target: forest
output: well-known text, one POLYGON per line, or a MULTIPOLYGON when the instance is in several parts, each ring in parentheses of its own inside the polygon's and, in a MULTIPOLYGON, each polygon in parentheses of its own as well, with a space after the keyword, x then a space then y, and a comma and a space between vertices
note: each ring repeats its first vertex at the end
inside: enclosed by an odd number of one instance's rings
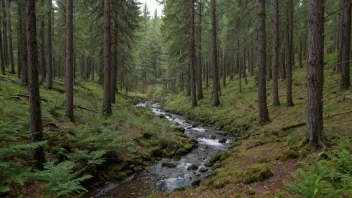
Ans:
POLYGON ((0 197, 176 197, 273 197, 277 198, 292 197, 352 197, 352 116, 351 53, 352 0, 0 0, 0 197))

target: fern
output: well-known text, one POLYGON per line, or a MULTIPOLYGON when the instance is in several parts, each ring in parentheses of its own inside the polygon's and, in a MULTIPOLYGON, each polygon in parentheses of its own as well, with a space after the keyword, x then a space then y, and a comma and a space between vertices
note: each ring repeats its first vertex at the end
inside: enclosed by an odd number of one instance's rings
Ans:
POLYGON ((68 155, 68 159, 72 161, 80 162, 81 161, 88 161, 86 162, 90 165, 99 165, 103 163, 104 161, 105 160, 101 157, 107 152, 100 150, 91 152, 87 150, 74 150, 74 152, 73 152, 68 155))
POLYGON ((75 192, 88 191, 80 185, 81 182, 88 179, 93 176, 87 175, 79 176, 81 172, 74 172, 73 169, 76 165, 74 161, 65 161, 55 166, 53 162, 49 162, 44 165, 45 170, 36 173, 36 177, 41 180, 49 182, 45 186, 47 187, 57 194, 57 196, 63 196, 75 192))

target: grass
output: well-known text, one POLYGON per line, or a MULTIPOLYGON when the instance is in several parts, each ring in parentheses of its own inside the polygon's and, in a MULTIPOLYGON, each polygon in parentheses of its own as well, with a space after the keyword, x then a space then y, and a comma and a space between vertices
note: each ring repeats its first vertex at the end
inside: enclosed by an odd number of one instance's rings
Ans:
MULTIPOLYGON (((149 110, 135 106, 122 95, 118 94, 116 104, 113 105, 113 115, 105 118, 101 113, 103 91, 102 87, 95 82, 87 82, 77 78, 74 88, 74 104, 91 110, 74 108, 75 123, 71 123, 65 115, 65 104, 64 81, 60 79, 54 79, 54 89, 49 91, 43 83, 40 87, 40 94, 42 99, 41 106, 45 140, 47 140, 45 147, 47 161, 56 164, 65 160, 75 161, 74 170, 80 170, 95 177, 84 182, 85 186, 95 185, 105 180, 120 179, 133 173, 142 170, 150 163, 163 156, 174 156, 179 150, 192 148, 193 142, 182 134, 171 128, 167 120, 156 116, 149 110)), ((0 143, 0 148, 21 143, 29 143, 31 139, 28 135, 30 131, 28 99, 24 97, 16 98, 15 95, 21 94, 28 95, 27 88, 17 83, 16 75, 6 75, 0 79, 0 120, 17 128, 19 132, 14 140, 0 143)), ((23 186, 15 186, 7 182, 10 187, 10 194, 14 196, 20 195, 40 197, 48 195, 48 189, 33 192, 31 186, 38 185, 37 180, 28 178, 23 186)), ((33 162, 31 150, 20 153, 15 153, 5 158, 11 159, 23 169, 30 168, 33 162)), ((135 98, 144 96, 144 93, 133 95, 135 98)), ((39 182, 41 186, 45 186, 47 182, 39 182)), ((0 182, 3 178, 0 169, 0 182)), ((1 161, 5 160, 2 155, 1 161)))

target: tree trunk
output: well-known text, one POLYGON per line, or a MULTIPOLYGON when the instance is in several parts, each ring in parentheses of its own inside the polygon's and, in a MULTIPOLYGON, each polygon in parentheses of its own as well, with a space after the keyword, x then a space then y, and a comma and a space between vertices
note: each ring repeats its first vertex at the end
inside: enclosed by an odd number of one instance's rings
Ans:
MULTIPOLYGON (((44 140, 43 136, 43 132, 41 114, 39 85, 38 72, 38 51, 36 29, 36 12, 35 1, 26 1, 27 13, 26 11, 27 21, 26 27, 27 39, 28 60, 29 80, 29 96, 30 116, 32 139, 33 142, 40 142, 44 140)), ((43 164, 45 160, 44 146, 40 146, 34 149, 34 154, 35 166, 39 169, 43 169, 43 164)))
POLYGON ((53 77, 52 54, 52 12, 52 1, 49 0, 49 6, 48 4, 49 9, 48 16, 48 47, 47 51, 48 55, 47 62, 48 80, 48 89, 52 89, 53 87, 53 77))
POLYGON ((117 36, 118 31, 116 29, 112 32, 114 32, 114 44, 113 48, 112 65, 112 70, 111 75, 112 73, 111 80, 111 101, 114 105, 116 101, 117 83, 117 60, 118 62, 117 55, 117 50, 118 38, 118 34, 117 36))
POLYGON ((104 0, 104 88, 103 107, 102 112, 107 115, 108 115, 112 114, 111 97, 111 34, 111 30, 110 25, 111 27, 110 16, 110 0, 104 0))
MULTIPOLYGON (((41 19, 39 35, 40 35, 40 63, 42 74, 42 78, 41 82, 44 82, 46 77, 46 72, 45 55, 45 35, 44 30, 45 26, 45 22, 44 20, 45 16, 43 15, 42 19, 41 19)), ((44 1, 45 0, 41 0, 41 4, 43 7, 45 6, 44 1)))
POLYGON ((26 19, 25 14, 26 16, 26 7, 21 7, 21 32, 21 41, 22 49, 21 47, 22 57, 22 67, 21 82, 23 85, 27 85, 28 83, 28 65, 27 54, 27 50, 25 50, 27 45, 26 40, 26 28, 25 30, 26 19))
POLYGON ((2 36, 2 32, 0 27, 0 55, 1 67, 1 71, 2 75, 5 75, 6 74, 5 69, 4 53, 2 52, 4 51, 2 46, 3 46, 2 36))
POLYGON ((223 61, 223 87, 226 87, 226 70, 225 55, 225 47, 223 50, 223 59, 222 57, 223 61))
POLYGON ((251 76, 254 76, 254 67, 255 69, 254 61, 255 57, 254 56, 254 49, 252 46, 251 51, 251 65, 252 65, 250 73, 251 76))
POLYGON ((6 0, 1 0, 2 9, 3 13, 3 29, 4 27, 3 36, 4 56, 4 60, 6 68, 9 66, 9 62, 8 45, 7 38, 8 38, 7 34, 8 34, 7 20, 6 11, 5 1, 8 1, 6 0))
POLYGON ((199 33, 198 38, 199 36, 199 41, 198 63, 198 70, 197 72, 198 76, 197 80, 198 78, 197 84, 198 100, 200 100, 204 98, 203 92, 202 81, 202 67, 203 63, 202 58, 202 12, 203 7, 202 2, 199 2, 199 33))
POLYGON ((308 17, 308 55, 307 78, 307 104, 306 109, 307 115, 307 125, 306 136, 308 144, 312 147, 318 148, 325 147, 323 141, 325 137, 323 127, 323 89, 324 67, 323 69, 324 61, 324 1, 320 0, 309 0, 308 17))
POLYGON ((301 35, 299 41, 300 42, 299 45, 299 64, 300 68, 303 68, 303 40, 301 35))
POLYGON ((211 0, 211 4, 212 8, 211 13, 212 11, 212 54, 213 74, 213 105, 217 107, 218 106, 220 105, 219 94, 220 83, 219 80, 218 63, 217 40, 217 29, 216 10, 216 2, 215 0, 211 0))
POLYGON ((248 83, 246 69, 247 71, 246 60, 246 48, 244 48, 244 50, 243 54, 244 52, 243 57, 243 73, 245 81, 245 85, 249 84, 248 83))
POLYGON ((286 54, 285 51, 286 51, 285 48, 286 50, 285 45, 281 52, 281 57, 280 61, 281 61, 279 66, 280 76, 280 77, 283 81, 286 77, 286 68, 285 63, 286 65, 285 54, 286 54))
MULTIPOLYGON (((337 50, 338 54, 336 67, 335 69, 338 74, 339 72, 340 74, 342 65, 343 59, 343 47, 344 45, 343 40, 344 22, 344 13, 345 9, 340 9, 339 18, 338 36, 338 46, 337 50)), ((345 0, 340 0, 340 7, 343 8, 345 0)))
POLYGON ((193 108, 197 106, 196 89, 196 74, 195 57, 196 59, 195 52, 195 10, 194 5, 195 7, 195 2, 194 0, 190 0, 189 7, 191 24, 190 41, 189 51, 190 59, 190 67, 191 73, 190 71, 191 79, 191 92, 192 106, 193 108))
POLYGON ((266 70, 266 37, 265 16, 265 0, 258 0, 258 12, 257 33, 257 53, 258 75, 258 88, 259 86, 258 94, 259 116, 259 121, 261 125, 270 121, 267 107, 266 88, 266 76, 265 78, 266 73, 265 68, 266 70))
POLYGON ((342 44, 342 54, 341 75, 341 79, 340 84, 341 90, 345 90, 349 88, 351 86, 350 75, 350 66, 351 40, 351 4, 350 0, 344 0, 344 7, 343 11, 344 15, 343 23, 342 44))
MULTIPOLYGON (((238 71, 239 87, 239 92, 242 93, 242 82, 241 84, 242 78, 242 66, 241 59, 239 57, 239 52, 237 53, 238 59, 238 71)), ((239 50, 239 43, 238 45, 238 52, 239 50)))
POLYGON ((6 7, 8 11, 7 19, 8 27, 8 39, 9 55, 10 73, 13 74, 15 73, 14 61, 13 54, 12 35, 12 30, 11 13, 11 1, 9 0, 5 0, 6 7))
POLYGON ((272 85, 273 85, 273 94, 272 92, 273 100, 273 106, 275 106, 275 107, 280 105, 278 87, 278 74, 279 60, 280 52, 279 48, 280 44, 280 38, 279 34, 280 30, 279 23, 280 25, 279 14, 280 16, 279 9, 279 0, 275 0, 275 7, 274 30, 274 57, 272 85))
MULTIPOLYGON (((22 35, 21 30, 22 23, 21 14, 21 6, 19 5, 17 5, 17 10, 18 14, 17 19, 17 42, 18 46, 17 55, 17 75, 18 79, 21 79, 22 65, 21 56, 22 58, 22 50, 21 33, 22 35)), ((0 53, 2 53, 1 51, 0 49, 0 53)), ((0 45, 1 47, 1 42, 0 45)), ((1 34, 0 36, 1 38, 1 34)))
POLYGON ((287 38, 286 57, 286 92, 286 107, 290 107, 294 105, 292 97, 292 69, 293 49, 293 0, 288 0, 287 7, 288 20, 287 21, 287 32, 288 30, 287 38))
POLYGON ((66 94, 66 115, 72 122, 74 121, 73 102, 73 95, 74 73, 74 68, 73 47, 73 0, 66 0, 66 68, 65 72, 66 94))

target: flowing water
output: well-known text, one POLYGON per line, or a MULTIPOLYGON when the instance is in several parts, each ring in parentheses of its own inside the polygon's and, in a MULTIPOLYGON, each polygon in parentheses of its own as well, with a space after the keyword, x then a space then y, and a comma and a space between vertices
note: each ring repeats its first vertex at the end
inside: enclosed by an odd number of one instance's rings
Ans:
POLYGON ((224 152, 231 142, 231 137, 224 132, 219 130, 215 127, 189 120, 181 116, 164 112, 160 108, 159 104, 155 103, 150 105, 150 102, 146 101, 136 105, 142 108, 150 108, 158 116, 162 113, 169 121, 172 126, 185 128, 185 135, 198 141, 198 148, 194 149, 188 154, 183 156, 177 161, 165 158, 151 166, 147 167, 144 171, 135 174, 120 182, 112 182, 89 194, 93 197, 98 197, 103 196, 127 198, 140 197, 144 197, 155 192, 167 192, 182 187, 192 187, 191 182, 198 180, 203 180, 209 177, 211 173, 211 168, 206 167, 204 164, 215 154, 224 152), (177 168, 172 168, 162 167, 162 163, 169 162, 176 164, 177 168), (199 168, 196 170, 187 170, 188 166, 195 163, 199 168), (219 139, 227 138, 225 143, 219 143, 219 139))

